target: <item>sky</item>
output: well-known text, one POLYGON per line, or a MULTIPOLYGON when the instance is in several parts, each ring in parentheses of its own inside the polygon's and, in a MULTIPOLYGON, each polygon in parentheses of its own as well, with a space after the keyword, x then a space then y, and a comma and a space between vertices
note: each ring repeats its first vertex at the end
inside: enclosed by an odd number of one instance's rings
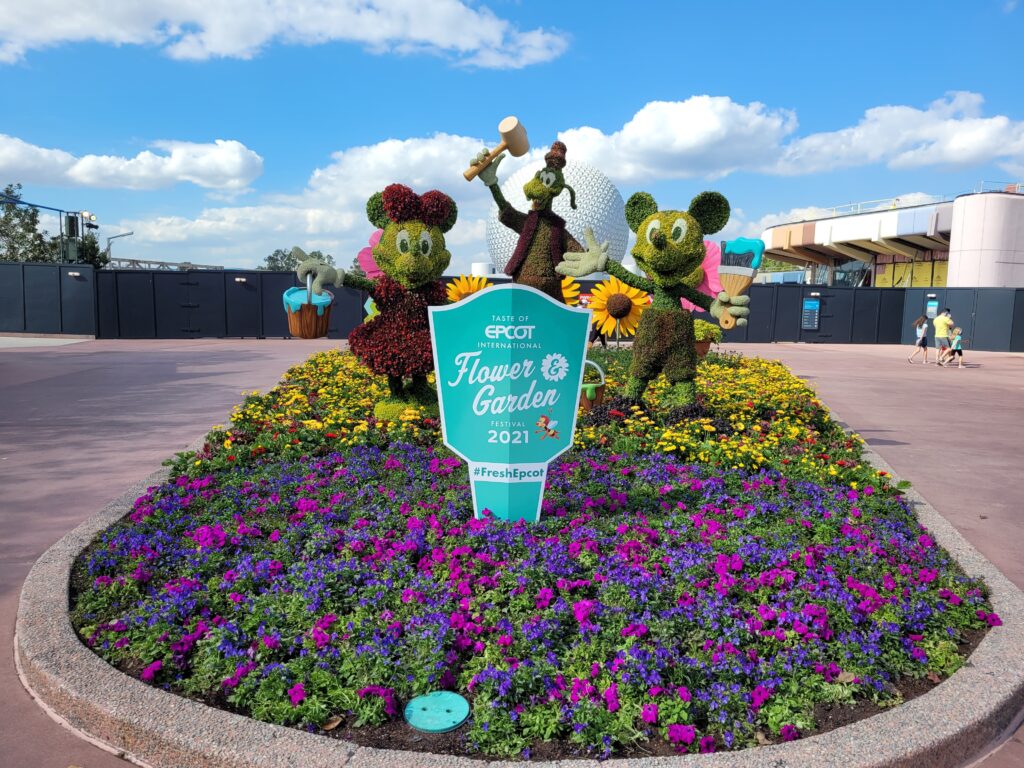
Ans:
MULTIPOLYGON (((1020 83, 1024 12, 1016 0, 942 0, 891 2, 689 2, 546 2, 527 0, 107 0, 100 4, 54 0, 0 0, 0 186, 20 181, 26 201, 66 210, 89 210, 97 215, 100 240, 132 230, 112 244, 113 256, 252 268, 276 248, 320 249, 347 266, 374 230, 365 217, 365 199, 391 182, 448 192, 459 203, 459 221, 447 237, 454 274, 486 258, 485 221, 493 203, 481 182, 467 183, 460 174, 474 153, 497 142, 497 122, 516 114, 530 135, 531 154, 502 163, 499 178, 538 161, 554 139, 567 143, 568 159, 590 163, 610 178, 624 196, 649 190, 663 207, 684 209, 696 193, 710 188, 724 193, 734 209, 724 236, 758 236, 766 226, 818 216, 835 205, 897 197, 906 202, 969 192, 981 182, 1024 181, 1024 90, 1020 83)), ((56 219, 46 215, 42 223, 56 233, 56 219)))

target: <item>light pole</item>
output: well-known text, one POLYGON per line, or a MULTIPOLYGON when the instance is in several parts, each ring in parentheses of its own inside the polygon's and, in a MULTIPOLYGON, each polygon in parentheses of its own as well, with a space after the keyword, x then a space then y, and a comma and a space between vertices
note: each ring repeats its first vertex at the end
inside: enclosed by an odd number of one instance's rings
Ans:
POLYGON ((129 236, 134 234, 133 230, 127 232, 118 234, 113 236, 107 237, 106 255, 109 262, 111 250, 111 240, 119 238, 129 236))

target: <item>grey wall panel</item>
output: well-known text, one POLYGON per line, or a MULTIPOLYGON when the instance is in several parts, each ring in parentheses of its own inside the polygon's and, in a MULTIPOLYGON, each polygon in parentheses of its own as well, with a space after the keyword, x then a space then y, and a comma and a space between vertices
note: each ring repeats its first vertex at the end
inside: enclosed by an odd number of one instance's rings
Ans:
POLYGON ((97 329, 95 271, 90 265, 60 266, 61 302, 61 332, 66 334, 85 335, 96 335, 97 329))
POLYGON ((188 275, 188 298, 190 307, 189 320, 189 336, 210 337, 222 337, 226 335, 226 316, 225 273, 221 271, 190 271, 188 275))
POLYGON ((117 283, 116 289, 118 328, 119 338, 156 338, 156 330, 154 295, 154 273, 145 271, 118 271, 116 275, 117 283))
POLYGON ((332 309, 331 321, 328 335, 330 338, 345 339, 356 326, 363 322, 363 313, 362 306, 367 297, 363 292, 347 288, 332 288, 335 298, 335 303, 332 309))
POLYGON ((187 272, 166 272, 152 272, 156 337, 169 339, 180 338, 191 338, 195 336, 190 330, 189 278, 187 272))
POLYGON ((751 313, 749 317, 745 340, 749 342, 771 342, 774 338, 773 334, 776 317, 777 290, 775 285, 753 285, 747 290, 751 299, 750 306, 751 313))
POLYGON ((289 337, 287 317, 283 306, 282 295, 287 288, 299 285, 294 273, 274 272, 260 272, 260 297, 263 322, 263 337, 289 337))
POLYGON ((940 311, 946 307, 950 308, 952 317, 956 324, 962 328, 966 338, 973 338, 975 334, 975 311, 978 289, 974 288, 946 288, 944 294, 944 298, 939 307, 940 311))
POLYGON ((61 306, 60 297, 60 274, 57 265, 47 264, 24 264, 25 332, 37 333, 59 334, 61 330, 60 315, 61 306))
POLYGON ((19 263, 0 263, 0 332, 25 332, 24 286, 23 265, 19 263))
POLYGON ((263 335, 262 330, 260 280, 258 272, 227 272, 223 274, 224 284, 226 322, 225 335, 239 337, 258 337, 263 335))
POLYGON ((100 270, 95 274, 96 306, 98 319, 97 338, 119 338, 118 324, 117 273, 109 270, 100 270))
POLYGON ((904 314, 905 290, 898 288, 879 289, 880 295, 880 300, 877 343, 888 344, 902 344, 902 338, 904 314))
MULTIPOLYGON (((938 301, 938 308, 940 312, 945 306, 945 288, 905 288, 905 298, 901 339, 904 344, 915 344, 916 336, 913 324, 916 318, 926 314, 927 302, 933 300, 938 301)), ((929 343, 933 343, 932 330, 933 326, 929 325, 929 343)))
POLYGON ((1016 289, 1011 334, 1010 351, 1015 352, 1024 352, 1024 289, 1016 289))
POLYGON ((1016 290, 1009 288, 992 288, 978 291, 975 312, 974 333, 969 337, 969 348, 996 351, 1010 351, 1016 290))
POLYGON ((876 343, 878 337, 879 320, 882 289, 870 288, 860 288, 853 291, 852 320, 850 339, 851 343, 866 344, 876 343))
POLYGON ((800 341, 800 324, 801 304, 803 296, 803 287, 799 285, 781 285, 776 286, 776 304, 774 324, 774 341, 800 341))
POLYGON ((819 298, 821 302, 819 330, 815 331, 800 329, 799 340, 804 342, 825 343, 846 343, 850 341, 855 289, 824 286, 805 286, 801 298, 819 298), (820 294, 816 297, 812 297, 812 294, 820 294))

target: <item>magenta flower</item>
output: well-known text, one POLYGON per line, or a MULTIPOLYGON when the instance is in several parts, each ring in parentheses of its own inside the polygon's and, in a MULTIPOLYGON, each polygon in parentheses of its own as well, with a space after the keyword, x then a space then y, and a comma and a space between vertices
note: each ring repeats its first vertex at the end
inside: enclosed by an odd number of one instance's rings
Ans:
POLYGON ((641 714, 641 718, 643 722, 651 725, 656 724, 658 717, 658 704, 646 704, 642 706, 641 714))
POLYGON ((535 605, 537 609, 542 610, 547 608, 550 604, 554 597, 554 593, 552 589, 545 587, 539 590, 535 599, 535 605))
POLYGON ((144 667, 140 675, 140 679, 144 681, 152 681, 156 673, 157 672, 162 669, 162 660, 157 660, 144 667))
POLYGON ((691 745, 697 735, 693 726, 680 724, 673 724, 668 726, 667 731, 668 740, 673 744, 680 743, 687 745, 691 745))
POLYGON ((604 691, 603 696, 607 708, 609 712, 616 712, 620 707, 617 685, 613 683, 604 691))
POLYGON ((277 637, 269 635, 265 635, 260 639, 265 648, 270 649, 275 649, 280 647, 280 641, 277 637))
POLYGON ((683 686, 679 686, 676 691, 679 697, 682 701, 687 702, 691 701, 692 697, 687 687, 683 686))
POLYGON ((715 752, 716 745, 715 744, 715 737, 712 735, 707 735, 702 737, 699 743, 699 749, 700 753, 711 753, 715 752))
POLYGON ((288 695, 293 707, 296 706, 306 698, 306 694, 303 683, 299 682, 287 690, 288 695))
POLYGON ((780 731, 780 735, 783 741, 792 741, 799 738, 800 736, 799 732, 795 726, 791 724, 786 724, 781 727, 780 731))
POLYGON ((393 689, 380 686, 369 686, 357 691, 357 695, 362 699, 369 695, 380 696, 384 702, 384 712, 389 716, 394 716, 397 711, 394 699, 394 693, 393 689))
POLYGON ((507 647, 511 645, 513 641, 512 637, 509 635, 502 635, 497 638, 497 645, 500 647, 507 647))
POLYGON ((587 600, 582 600, 573 604, 572 609, 575 619, 581 624, 587 623, 589 618, 595 609, 597 604, 593 601, 587 600))
POLYGON ((771 696, 773 691, 772 690, 761 685, 757 685, 752 692, 752 708, 755 710, 759 709, 771 696))

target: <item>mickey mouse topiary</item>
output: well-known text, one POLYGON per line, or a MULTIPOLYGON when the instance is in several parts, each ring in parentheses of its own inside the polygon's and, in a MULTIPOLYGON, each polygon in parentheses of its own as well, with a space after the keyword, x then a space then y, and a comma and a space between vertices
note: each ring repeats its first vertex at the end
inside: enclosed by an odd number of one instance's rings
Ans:
POLYGON ((730 210, 727 198, 716 192, 703 192, 695 197, 686 211, 672 210, 659 211, 654 198, 644 191, 631 196, 625 207, 627 224, 638 236, 632 254, 638 267, 648 276, 639 277, 612 260, 591 258, 585 253, 568 253, 555 270, 562 274, 581 277, 594 271, 607 271, 629 286, 646 291, 653 296, 652 306, 643 313, 635 337, 632 361, 624 394, 633 401, 640 401, 649 383, 663 372, 673 388, 666 400, 681 406, 693 400, 697 357, 694 345, 694 327, 691 313, 681 306, 680 300, 685 299, 707 311, 717 320, 725 310, 737 318, 737 324, 746 324, 748 296, 732 297, 722 291, 715 300, 696 289, 705 276, 701 265, 705 256, 704 236, 719 231, 728 221, 730 210))

